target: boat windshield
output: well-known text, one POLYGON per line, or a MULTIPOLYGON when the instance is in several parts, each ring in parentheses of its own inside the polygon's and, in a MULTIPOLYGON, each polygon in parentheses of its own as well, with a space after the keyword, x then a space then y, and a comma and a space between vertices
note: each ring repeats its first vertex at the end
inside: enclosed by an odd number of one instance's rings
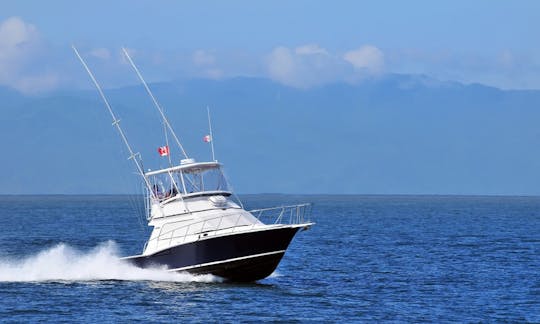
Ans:
POLYGON ((207 166, 209 165, 199 166, 195 166, 161 173, 152 175, 148 177, 154 193, 158 199, 166 199, 175 196, 179 193, 183 195, 195 195, 199 193, 212 192, 218 191, 223 192, 229 192, 229 186, 219 165, 207 166))

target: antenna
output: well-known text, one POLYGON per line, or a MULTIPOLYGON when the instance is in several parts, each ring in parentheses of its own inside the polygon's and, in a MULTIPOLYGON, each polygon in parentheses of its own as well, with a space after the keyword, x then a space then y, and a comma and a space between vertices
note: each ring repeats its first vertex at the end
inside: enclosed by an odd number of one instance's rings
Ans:
POLYGON ((138 156, 140 159, 140 153, 134 153, 120 125, 120 120, 116 116, 113 111, 99 84, 95 78, 93 74, 83 59, 74 45, 72 45, 73 50, 92 80, 98 91, 113 120, 112 124, 117 130, 124 143, 128 150, 130 155, 128 159, 132 159, 136 165, 138 172, 142 176, 147 187, 152 196, 157 199, 146 176, 145 176, 143 168, 141 164, 137 159, 138 156))
POLYGON ((162 108, 157 101, 144 79, 125 48, 122 48, 124 54, 135 71, 140 80, 144 86, 147 92, 151 98, 155 106, 161 115, 164 123, 171 133, 178 145, 186 159, 189 158, 175 133, 167 119, 164 113, 162 108))
POLYGON ((214 161, 218 161, 215 159, 214 146, 214 139, 212 131, 211 121, 210 114, 210 110, 208 106, 207 107, 207 112, 210 137, 211 150, 212 154, 212 160, 214 161))

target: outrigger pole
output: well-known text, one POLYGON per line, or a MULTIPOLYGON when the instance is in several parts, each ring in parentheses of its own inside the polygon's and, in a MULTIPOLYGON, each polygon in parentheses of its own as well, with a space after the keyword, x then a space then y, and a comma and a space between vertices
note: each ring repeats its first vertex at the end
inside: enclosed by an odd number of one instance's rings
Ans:
POLYGON ((117 118, 112 109, 99 84, 98 83, 93 74, 83 59, 76 48, 72 45, 73 50, 92 80, 96 87, 110 114, 113 120, 112 125, 115 126, 129 152, 130 155, 128 159, 132 159, 136 165, 137 169, 139 173, 142 177, 149 191, 153 198, 157 199, 156 195, 153 191, 151 186, 148 180, 145 175, 143 168, 141 164, 137 159, 138 156, 140 159, 140 153, 134 153, 120 125, 120 120, 117 118))
POLYGON ((210 112, 209 106, 207 106, 207 113, 208 119, 210 140, 212 156, 212 159, 215 163, 217 160, 215 159, 214 146, 214 140, 213 136, 211 123, 210 112))
POLYGON ((130 56, 125 48, 122 48, 123 52, 131 65, 135 71, 140 80, 144 86, 147 92, 151 98, 155 106, 161 115, 164 123, 167 127, 171 133, 186 159, 189 158, 182 145, 165 115, 162 108, 157 101, 137 67, 134 63, 130 56))

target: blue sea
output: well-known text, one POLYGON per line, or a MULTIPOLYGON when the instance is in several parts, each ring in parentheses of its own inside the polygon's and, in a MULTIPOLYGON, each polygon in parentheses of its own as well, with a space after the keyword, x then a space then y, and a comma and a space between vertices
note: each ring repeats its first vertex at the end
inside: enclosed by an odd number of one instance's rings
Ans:
POLYGON ((249 209, 303 202, 313 202, 312 218, 317 224, 311 229, 297 234, 276 272, 266 279, 250 284, 223 283, 218 277, 168 273, 160 269, 142 270, 119 261, 117 257, 140 253, 149 232, 140 217, 143 207, 138 196, 0 196, 0 212, 2 227, 0 235, 0 321, 17 322, 246 322, 271 321, 304 322, 318 321, 333 322, 349 321, 368 322, 540 322, 540 197, 382 196, 333 196, 248 195, 241 198, 249 209))

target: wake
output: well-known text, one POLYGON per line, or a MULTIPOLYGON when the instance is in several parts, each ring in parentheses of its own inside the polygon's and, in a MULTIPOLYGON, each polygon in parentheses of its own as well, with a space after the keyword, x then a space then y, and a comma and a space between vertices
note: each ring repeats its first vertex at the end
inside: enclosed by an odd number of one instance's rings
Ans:
POLYGON ((155 281, 178 282, 220 282, 221 278, 210 275, 194 275, 186 273, 179 273, 169 272, 164 268, 140 269, 121 259, 115 243, 110 241, 99 245, 95 248, 87 252, 83 252, 62 243, 21 260, 5 259, 0 259, 0 282, 33 282, 56 281, 87 281, 110 280, 133 281, 155 281))

